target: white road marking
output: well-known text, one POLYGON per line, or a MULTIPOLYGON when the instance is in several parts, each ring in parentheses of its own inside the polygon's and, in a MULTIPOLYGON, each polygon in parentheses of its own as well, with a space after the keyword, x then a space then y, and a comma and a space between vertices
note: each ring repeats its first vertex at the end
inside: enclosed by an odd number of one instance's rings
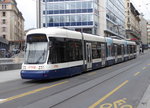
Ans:
POLYGON ((4 101, 5 100, 7 99, 0 99, 0 103, 4 101))

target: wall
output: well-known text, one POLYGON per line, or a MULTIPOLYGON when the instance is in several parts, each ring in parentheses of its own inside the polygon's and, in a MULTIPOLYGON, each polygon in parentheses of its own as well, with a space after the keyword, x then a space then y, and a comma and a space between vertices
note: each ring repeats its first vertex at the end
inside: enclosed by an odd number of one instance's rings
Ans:
POLYGON ((141 35, 141 39, 142 43, 146 45, 148 42, 147 28, 147 20, 144 19, 143 16, 140 16, 141 20, 140 23, 141 35))

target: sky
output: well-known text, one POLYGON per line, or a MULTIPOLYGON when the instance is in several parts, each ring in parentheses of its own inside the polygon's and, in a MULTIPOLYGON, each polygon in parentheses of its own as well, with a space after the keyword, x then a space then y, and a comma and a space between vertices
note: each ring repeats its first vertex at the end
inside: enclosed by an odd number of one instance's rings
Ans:
POLYGON ((16 0, 17 4, 17 6, 20 12, 22 13, 25 20, 25 30, 32 28, 36 28, 36 0, 16 0))
MULTIPOLYGON (((36 28, 36 0, 16 0, 17 4, 17 6, 22 13, 25 20, 25 30, 32 28, 36 28)), ((139 12, 141 13, 141 11, 144 15, 145 20, 146 19, 150 19, 150 0, 131 0, 131 1, 139 12)))
POLYGON ((150 19, 150 0, 131 0, 132 4, 133 3, 135 7, 139 12, 144 14, 144 18, 146 19, 150 19))

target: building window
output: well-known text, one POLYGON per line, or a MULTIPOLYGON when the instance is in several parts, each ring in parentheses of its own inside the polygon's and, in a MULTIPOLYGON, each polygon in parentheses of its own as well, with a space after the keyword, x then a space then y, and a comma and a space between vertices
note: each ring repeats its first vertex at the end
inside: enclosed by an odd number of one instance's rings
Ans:
POLYGON ((3 38, 6 39, 6 35, 3 35, 3 38))
POLYGON ((6 20, 4 18, 2 21, 2 24, 6 24, 6 20))
POLYGON ((130 18, 128 18, 128 23, 130 23, 130 18))
POLYGON ((128 10, 128 15, 130 15, 130 12, 128 10))
POLYGON ((2 32, 6 32, 6 27, 2 27, 2 32))
POLYGON ((2 5, 2 9, 6 9, 8 7, 6 5, 2 5))
POLYGON ((6 12, 2 12, 2 16, 5 17, 6 16, 6 12))

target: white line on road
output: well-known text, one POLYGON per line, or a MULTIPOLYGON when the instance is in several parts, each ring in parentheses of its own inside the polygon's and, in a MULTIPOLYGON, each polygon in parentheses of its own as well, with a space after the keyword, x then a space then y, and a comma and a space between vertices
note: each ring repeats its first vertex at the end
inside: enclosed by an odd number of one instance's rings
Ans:
POLYGON ((0 99, 0 103, 4 101, 5 100, 7 99, 0 99))

